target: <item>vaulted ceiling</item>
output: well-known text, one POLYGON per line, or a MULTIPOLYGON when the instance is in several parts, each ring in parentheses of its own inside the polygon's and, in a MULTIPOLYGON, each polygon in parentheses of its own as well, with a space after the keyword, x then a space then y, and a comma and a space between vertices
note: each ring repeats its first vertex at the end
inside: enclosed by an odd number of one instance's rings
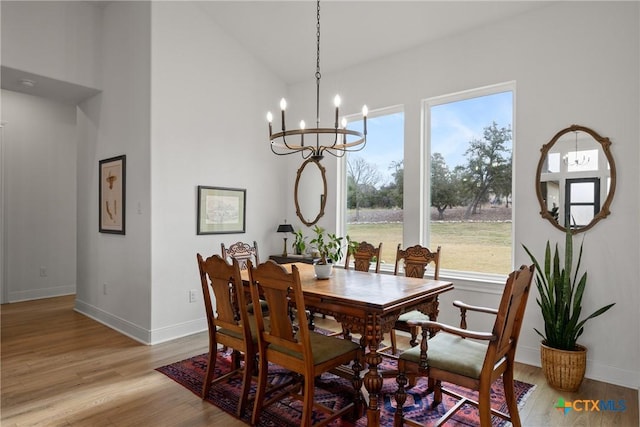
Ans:
MULTIPOLYGON (((321 67, 323 72, 329 72, 348 67, 426 43, 485 26, 551 3, 547 1, 364 1, 329 0, 320 3, 321 25, 321 67)), ((314 78, 316 61, 316 1, 305 0, 301 1, 204 1, 196 4, 214 21, 286 82, 291 83, 314 78)))

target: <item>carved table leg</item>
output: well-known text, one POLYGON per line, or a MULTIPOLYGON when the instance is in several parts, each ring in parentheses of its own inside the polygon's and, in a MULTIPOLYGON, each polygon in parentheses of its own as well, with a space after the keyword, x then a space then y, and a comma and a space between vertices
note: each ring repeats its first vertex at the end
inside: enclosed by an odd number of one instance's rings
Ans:
POLYGON ((380 426, 380 408, 379 402, 383 381, 382 375, 378 371, 378 366, 382 360, 382 356, 377 352, 379 345, 382 340, 382 333, 380 329, 380 325, 375 322, 373 316, 369 316, 365 330, 366 341, 369 347, 369 351, 365 356, 365 360, 369 369, 364 378, 364 385, 369 395, 369 403, 367 411, 368 426, 380 426))

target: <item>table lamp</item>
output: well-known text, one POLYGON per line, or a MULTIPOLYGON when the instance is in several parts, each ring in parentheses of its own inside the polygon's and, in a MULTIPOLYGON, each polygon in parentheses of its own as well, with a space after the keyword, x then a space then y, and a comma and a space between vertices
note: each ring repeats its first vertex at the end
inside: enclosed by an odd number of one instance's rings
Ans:
MULTIPOLYGON (((277 232, 281 233, 292 233, 295 231, 294 230, 291 224, 287 224, 285 220, 285 223, 278 226, 277 232)), ((287 235, 285 234, 284 240, 284 244, 282 256, 285 257, 287 256, 287 235)))

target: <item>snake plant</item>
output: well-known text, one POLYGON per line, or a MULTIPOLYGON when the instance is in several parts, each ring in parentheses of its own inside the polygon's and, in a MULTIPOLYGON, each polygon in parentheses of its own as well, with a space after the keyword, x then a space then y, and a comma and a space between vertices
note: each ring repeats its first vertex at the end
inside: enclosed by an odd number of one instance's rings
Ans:
POLYGON ((539 295, 536 301, 541 309, 544 322, 544 334, 534 328, 537 333, 543 338, 545 345, 558 349, 571 351, 576 349, 576 342, 583 332, 586 321, 602 314, 611 308, 615 303, 609 304, 597 310, 586 318, 579 320, 582 308, 582 300, 587 281, 587 275, 586 271, 578 278, 583 249, 583 240, 580 246, 575 272, 573 269, 573 237, 570 227, 566 227, 565 240, 564 264, 561 269, 561 261, 557 243, 552 259, 550 241, 546 243, 544 266, 541 266, 537 259, 524 244, 523 247, 533 262, 537 272, 535 280, 539 295))

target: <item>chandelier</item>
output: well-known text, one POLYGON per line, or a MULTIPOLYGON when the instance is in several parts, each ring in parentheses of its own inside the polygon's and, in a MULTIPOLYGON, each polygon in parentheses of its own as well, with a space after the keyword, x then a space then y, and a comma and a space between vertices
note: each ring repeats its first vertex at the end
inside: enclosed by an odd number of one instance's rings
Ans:
POLYGON ((283 97, 280 102, 281 114, 281 131, 273 133, 272 126, 273 116, 271 112, 266 113, 269 124, 269 135, 271 151, 277 155, 287 155, 300 152, 304 159, 312 158, 317 161, 321 160, 325 153, 338 157, 343 157, 346 152, 361 150, 365 146, 367 130, 366 122, 368 111, 366 105, 362 107, 363 123, 363 132, 347 129, 347 121, 343 117, 339 126, 339 108, 341 101, 340 96, 336 95, 334 99, 335 111, 335 122, 332 128, 321 128, 319 111, 320 107, 319 99, 321 74, 320 69, 320 0, 317 4, 316 45, 316 128, 306 128, 304 120, 300 122, 299 129, 287 129, 285 125, 285 112, 287 105, 286 101, 283 97), (356 138, 348 141, 347 136, 356 138), (305 134, 308 138, 305 145, 305 134))
POLYGON ((570 160, 570 153, 568 153, 563 156, 563 160, 566 165, 575 166, 582 166, 590 162, 590 157, 583 154, 581 157, 579 156, 578 145, 578 132, 574 130, 575 138, 575 149, 573 159, 570 160))

